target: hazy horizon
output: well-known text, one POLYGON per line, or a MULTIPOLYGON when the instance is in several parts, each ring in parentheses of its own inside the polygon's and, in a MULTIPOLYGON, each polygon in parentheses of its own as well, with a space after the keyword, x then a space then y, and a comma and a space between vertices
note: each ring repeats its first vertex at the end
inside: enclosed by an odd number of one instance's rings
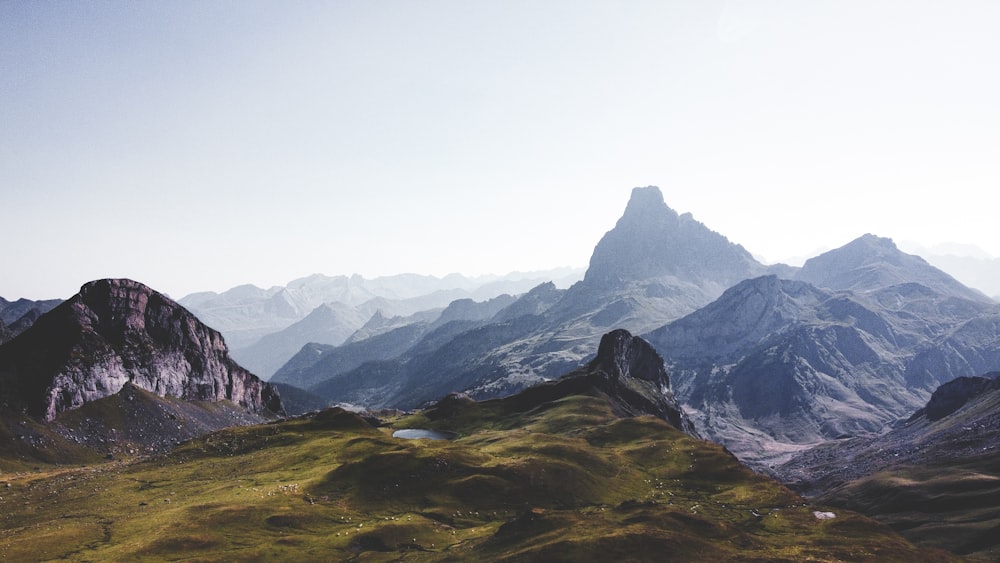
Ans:
POLYGON ((1000 257, 990 196, 1000 184, 1000 77, 993 71, 1000 46, 1000 4, 989 2, 817 2, 724 0, 693 3, 565 1, 545 2, 267 2, 1 3, 0 11, 0 174, 6 239, 0 247, 0 297, 66 298, 91 279, 127 276, 176 297, 248 284, 269 287, 312 274, 380 276, 404 273, 477 275, 586 266, 595 244, 616 224, 635 186, 658 185, 671 209, 688 214, 769 263, 801 259, 869 233, 922 245, 971 244, 1000 257))

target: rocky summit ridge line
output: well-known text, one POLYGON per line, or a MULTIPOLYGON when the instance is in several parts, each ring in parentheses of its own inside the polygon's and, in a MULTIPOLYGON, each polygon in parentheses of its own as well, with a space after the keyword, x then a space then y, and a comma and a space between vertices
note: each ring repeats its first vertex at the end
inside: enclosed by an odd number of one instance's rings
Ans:
POLYGON ((187 400, 230 401, 254 413, 284 413, 277 389, 238 365, 230 358, 223 337, 174 301, 140 283, 125 279, 103 279, 84 284, 79 293, 40 318, 26 331, 0 348, 0 378, 3 402, 39 420, 50 421, 59 413, 116 393, 127 383, 161 396, 171 396, 187 400))

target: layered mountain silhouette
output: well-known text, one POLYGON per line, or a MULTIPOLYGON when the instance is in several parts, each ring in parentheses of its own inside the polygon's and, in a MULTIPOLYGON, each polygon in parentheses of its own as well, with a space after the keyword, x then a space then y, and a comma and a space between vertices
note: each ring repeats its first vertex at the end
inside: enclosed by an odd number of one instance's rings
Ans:
POLYGON ((233 357, 243 366, 262 377, 269 377, 301 349, 307 343, 339 345, 365 324, 366 316, 356 309, 338 302, 330 302, 318 306, 304 318, 277 332, 265 335, 248 347, 232 351, 233 357))
MULTIPOLYGON (((403 352, 372 357, 354 353, 362 342, 353 342, 342 351, 330 349, 317 354, 316 346, 302 353, 276 374, 275 380, 312 390, 332 400, 376 407, 415 407, 451 391, 466 391, 478 398, 501 397, 567 372, 594 355, 600 335, 618 327, 637 333, 650 330, 708 303, 735 281, 767 272, 767 268, 755 261, 744 249, 686 215, 679 215, 667 206, 658 187, 635 188, 621 220, 599 241, 584 279, 565 290, 558 290, 551 284, 540 284, 491 318, 467 324, 447 324, 424 334, 403 352), (354 358, 351 362, 323 358, 354 358)), ((414 337, 411 331, 395 333, 393 353, 414 337)))
POLYGON ((160 396, 171 396, 187 400, 228 401, 253 413, 283 413, 280 398, 274 388, 235 363, 230 357, 221 335, 203 324, 185 309, 167 297, 137 282, 123 279, 106 279, 87 283, 76 295, 39 318, 30 328, 0 348, 0 393, 7 408, 23 412, 38 420, 51 421, 60 413, 118 393, 127 383, 160 396))
POLYGON ((36 301, 21 298, 12 302, 0 297, 0 345, 11 339, 27 329, 43 314, 60 304, 62 301, 57 299, 36 301))
MULTIPOLYGON (((367 279, 359 275, 347 276, 328 276, 317 274, 291 281, 285 286, 277 286, 265 289, 250 285, 236 287, 222 293, 206 292, 191 294, 178 301, 198 316, 202 321, 221 332, 234 352, 254 346, 262 337, 281 331, 300 321, 323 305, 351 308, 364 319, 370 318, 379 310, 384 317, 407 316, 424 311, 443 308, 453 301, 461 299, 487 300, 503 294, 519 294, 542 282, 555 279, 567 284, 580 278, 578 272, 567 267, 541 272, 511 273, 505 276, 488 276, 469 278, 454 273, 443 278, 411 274, 404 274, 367 279)), ((332 330, 336 330, 345 324, 341 319, 332 330)), ((356 324, 355 329, 364 324, 351 321, 346 324, 356 324)), ((298 348, 309 341, 301 341, 298 348)))

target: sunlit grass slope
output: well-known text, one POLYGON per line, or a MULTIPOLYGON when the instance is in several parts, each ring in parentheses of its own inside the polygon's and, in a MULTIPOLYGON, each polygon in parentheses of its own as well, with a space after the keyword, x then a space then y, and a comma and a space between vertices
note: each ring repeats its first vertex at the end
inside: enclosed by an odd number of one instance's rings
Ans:
POLYGON ((187 443, 162 457, 0 475, 0 560, 155 561, 759 561, 949 561, 950 555, 917 549, 882 525, 845 510, 829 521, 816 519, 813 507, 779 484, 750 472, 721 447, 687 436, 654 417, 618 418, 600 393, 553 397, 546 401, 502 400, 477 403, 450 397, 437 409, 386 421, 394 427, 438 428, 459 434, 454 441, 393 439, 390 427, 374 428, 357 415, 334 408, 308 418, 222 431, 187 443))

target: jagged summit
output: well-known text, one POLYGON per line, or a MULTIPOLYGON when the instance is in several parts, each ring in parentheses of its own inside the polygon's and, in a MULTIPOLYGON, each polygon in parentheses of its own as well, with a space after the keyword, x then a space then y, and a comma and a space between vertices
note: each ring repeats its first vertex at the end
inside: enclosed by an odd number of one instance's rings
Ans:
POLYGON ((256 413, 283 413, 278 391, 233 362, 221 334, 203 324, 188 311, 169 298, 136 281, 125 279, 103 279, 84 284, 79 293, 37 320, 32 327, 0 349, 0 379, 4 401, 9 405, 18 405, 31 415, 49 422, 60 412, 117 393, 127 382, 161 396, 210 401, 228 400, 256 413))
POLYGON ((634 188, 624 213, 613 229, 605 234, 594 250, 585 278, 585 283, 598 287, 617 287, 630 282, 664 278, 675 278, 679 281, 699 284, 712 283, 723 289, 742 279, 763 274, 767 269, 755 260, 745 249, 706 227, 688 214, 681 215, 667 206, 659 189, 654 186, 634 188))

